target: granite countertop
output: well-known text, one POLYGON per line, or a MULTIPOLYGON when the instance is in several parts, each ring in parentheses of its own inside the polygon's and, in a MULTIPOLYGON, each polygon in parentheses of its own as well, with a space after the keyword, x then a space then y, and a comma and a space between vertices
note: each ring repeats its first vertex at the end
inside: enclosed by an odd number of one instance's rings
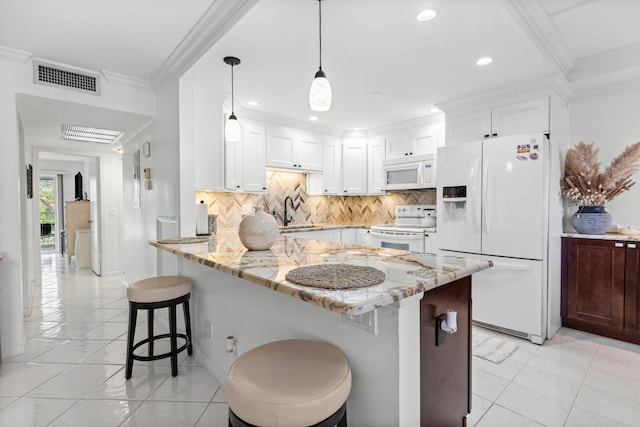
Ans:
POLYGON ((369 247, 313 240, 297 239, 282 234, 268 251, 249 251, 244 248, 235 232, 224 232, 212 237, 208 242, 187 244, 164 244, 149 242, 153 246, 207 266, 247 280, 256 284, 341 314, 349 315, 363 313, 401 300, 467 276, 492 266, 490 261, 429 254, 419 254, 400 250, 369 247), (386 280, 378 285, 347 290, 327 290, 294 284, 285 279, 286 273, 295 268, 303 266, 338 263, 374 267, 386 273, 386 280))
POLYGON ((618 233, 607 233, 600 235, 596 235, 573 233, 568 232, 560 234, 563 237, 577 238, 592 239, 609 240, 628 241, 640 241, 640 235, 629 235, 618 233))

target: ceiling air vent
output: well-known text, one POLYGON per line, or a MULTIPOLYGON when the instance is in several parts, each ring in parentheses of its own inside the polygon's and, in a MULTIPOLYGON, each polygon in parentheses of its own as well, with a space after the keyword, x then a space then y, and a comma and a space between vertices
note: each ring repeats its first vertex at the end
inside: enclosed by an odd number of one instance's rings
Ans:
POLYGON ((60 86, 76 90, 85 93, 90 93, 96 95, 100 95, 99 76, 87 73, 80 73, 76 71, 63 68, 40 62, 34 61, 34 83, 44 85, 60 87, 60 86))

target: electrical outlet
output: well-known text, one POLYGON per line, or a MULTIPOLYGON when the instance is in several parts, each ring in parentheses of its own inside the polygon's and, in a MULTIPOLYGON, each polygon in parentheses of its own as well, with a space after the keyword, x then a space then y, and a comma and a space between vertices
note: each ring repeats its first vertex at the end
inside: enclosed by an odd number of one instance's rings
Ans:
POLYGON ((343 323, 345 323, 368 332, 374 335, 377 335, 377 309, 369 312, 361 314, 355 315, 343 315, 342 318, 343 323))
POLYGON ((248 215, 252 213, 253 213, 253 206, 249 204, 244 204, 243 203, 242 208, 243 215, 248 215))

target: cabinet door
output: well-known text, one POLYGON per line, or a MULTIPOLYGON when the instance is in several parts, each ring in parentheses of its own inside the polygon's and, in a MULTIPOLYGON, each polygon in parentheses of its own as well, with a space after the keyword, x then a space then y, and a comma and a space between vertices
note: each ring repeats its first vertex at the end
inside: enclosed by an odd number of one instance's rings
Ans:
POLYGON ((368 194, 384 194, 384 191, 382 190, 384 174, 383 175, 382 163, 385 158, 385 140, 383 136, 379 136, 369 140, 367 151, 368 181, 368 194))
POLYGON ((225 141, 225 188, 229 190, 238 191, 242 190, 243 163, 242 160, 243 156, 242 141, 234 142, 225 141))
POLYGON ((342 172, 342 182, 343 194, 347 195, 360 194, 366 194, 367 190, 367 149, 366 142, 362 141, 348 141, 343 143, 342 150, 342 159, 343 163, 342 172))
POLYGON ((266 189, 266 130, 261 126, 251 123, 245 124, 243 136, 243 147, 244 157, 242 189, 247 192, 264 192, 266 189))
POLYGON ((414 143, 411 135, 405 135, 389 136, 386 141, 386 159, 399 158, 412 155, 414 143))
POLYGON ((549 131, 549 99, 546 97, 492 108, 491 117, 491 128, 492 136, 503 136, 537 132, 549 131))
POLYGON ((342 186, 342 147, 341 143, 334 139, 325 140, 323 151, 323 161, 324 167, 322 176, 323 182, 323 194, 332 195, 340 194, 342 186))
POLYGON ((414 136, 413 147, 413 154, 427 154, 436 153, 438 147, 443 145, 440 140, 441 136, 439 135, 443 133, 444 122, 440 122, 436 123, 430 124, 419 129, 414 136))
POLYGON ((567 318, 597 325, 621 329, 624 321, 625 263, 625 250, 624 243, 607 240, 596 240, 577 238, 570 240, 569 249, 568 288, 567 318))
POLYGON ((478 140, 490 137, 491 133, 491 110, 486 109, 470 113, 458 114, 447 114, 445 122, 446 129, 445 133, 447 146, 478 140))
POLYGON ((293 168, 294 162, 294 137, 293 133, 284 129, 270 129, 267 136, 267 159, 266 163, 268 167, 279 168, 285 168, 289 169, 293 168))
POLYGON ((309 171, 322 171, 323 161, 323 145, 321 139, 310 135, 302 135, 295 139, 294 146, 294 168, 309 171))
POLYGON ((635 333, 640 334, 640 242, 627 242, 625 256, 625 330, 635 333))

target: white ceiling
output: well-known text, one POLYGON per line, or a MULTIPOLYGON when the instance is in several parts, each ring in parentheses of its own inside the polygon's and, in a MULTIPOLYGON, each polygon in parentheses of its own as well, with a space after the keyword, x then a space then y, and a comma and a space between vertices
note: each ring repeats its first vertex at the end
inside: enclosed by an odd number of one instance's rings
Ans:
MULTIPOLYGON (((579 88, 610 74, 640 76, 640 0, 324 0, 323 5, 323 66, 333 87, 334 101, 331 111, 319 114, 318 124, 335 130, 371 129, 427 115, 433 105, 526 82, 560 72, 573 85, 579 88), (440 14, 431 22, 418 22, 415 18, 420 9, 435 8, 440 14), (483 68, 474 65, 477 57, 492 56, 495 63, 483 68)), ((97 71, 106 71, 153 82, 189 31, 203 25, 199 18, 222 0, 177 0, 118 0, 90 4, 77 0, 40 1, 36 0, 0 0, 0 46, 27 51, 40 58, 97 71)), ((261 0, 224 35, 186 75, 217 91, 230 92, 230 69, 221 59, 229 54, 240 58, 243 62, 234 69, 239 118, 244 109, 307 122, 311 113, 307 99, 308 88, 318 65, 317 0, 261 0), (251 98, 260 101, 258 108, 245 105, 251 98)))

